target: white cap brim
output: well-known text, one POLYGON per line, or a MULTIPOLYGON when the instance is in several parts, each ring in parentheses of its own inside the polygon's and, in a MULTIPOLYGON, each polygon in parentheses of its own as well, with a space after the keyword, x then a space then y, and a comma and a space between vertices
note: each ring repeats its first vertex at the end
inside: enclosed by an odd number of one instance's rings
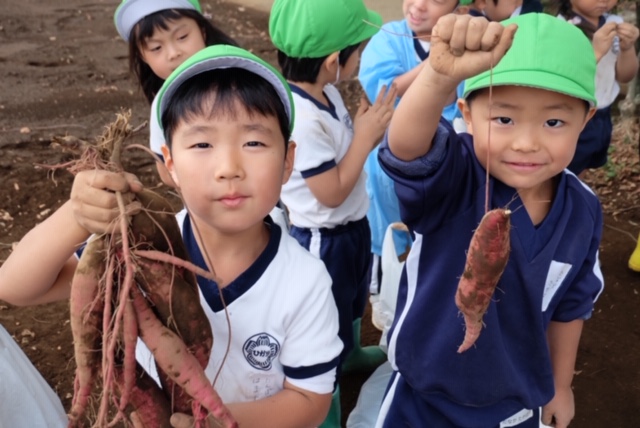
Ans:
POLYGON ((187 0, 127 0, 118 7, 114 16, 115 25, 118 32, 125 41, 129 41, 129 37, 132 29, 140 20, 147 16, 162 10, 173 9, 186 9, 197 10, 193 4, 187 0))

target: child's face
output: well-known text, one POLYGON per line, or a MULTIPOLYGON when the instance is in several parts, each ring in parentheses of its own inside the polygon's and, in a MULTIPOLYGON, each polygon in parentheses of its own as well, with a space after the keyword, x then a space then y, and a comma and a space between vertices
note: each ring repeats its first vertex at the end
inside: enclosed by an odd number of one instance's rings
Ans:
POLYGON ((166 80, 171 73, 175 69, 191 56, 205 47, 204 34, 194 19, 183 17, 176 20, 167 22, 167 29, 156 28, 152 36, 144 41, 139 47, 142 59, 160 79, 166 80))
POLYGON ((485 15, 492 21, 502 21, 511 17, 511 16, 516 9, 522 5, 523 1, 521 0, 498 0, 497 4, 492 0, 481 0, 481 6, 485 15))
POLYGON ((596 20, 601 16, 609 11, 617 2, 612 3, 610 0, 571 0, 571 3, 573 11, 587 19, 596 20))
POLYGON ((548 184, 549 180, 565 169, 573 158, 579 135, 587 121, 594 112, 592 108, 587 115, 585 101, 556 92, 521 86, 497 86, 493 88, 491 104, 488 90, 481 90, 469 104, 461 100, 460 105, 468 130, 474 137, 474 149, 479 162, 486 168, 488 164, 491 175, 508 185, 518 190, 536 190, 548 184), (490 126, 490 141, 487 140, 490 126))
MULTIPOLYGON (((179 122, 173 134, 171 152, 165 151, 166 164, 191 213, 198 222, 199 227, 203 227, 213 233, 238 234, 254 228, 261 228, 264 219, 278 202, 282 185, 288 180, 293 166, 294 144, 291 144, 285 157, 285 145, 278 120, 273 116, 251 115, 236 101, 233 110, 229 114, 213 116, 205 113, 179 122)), ((205 105, 204 112, 209 111, 205 105)))
POLYGON ((457 5, 457 0, 403 0, 403 14, 411 30, 419 36, 430 36, 433 28, 440 17, 453 12, 457 5))

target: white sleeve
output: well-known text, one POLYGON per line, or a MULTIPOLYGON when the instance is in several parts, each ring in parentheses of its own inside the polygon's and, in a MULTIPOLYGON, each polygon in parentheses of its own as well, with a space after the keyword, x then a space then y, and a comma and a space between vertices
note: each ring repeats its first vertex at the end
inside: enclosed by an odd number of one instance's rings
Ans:
POLYGON ((319 119, 315 117, 306 117, 296 117, 296 123, 292 138, 296 143, 295 170, 302 172, 311 170, 331 161, 336 161, 337 157, 335 146, 330 134, 323 129, 323 125, 319 119))
POLYGON ((152 101, 149 123, 150 144, 150 148, 155 154, 162 155, 161 147, 165 144, 165 140, 164 135, 160 127, 156 112, 157 106, 157 97, 152 101))

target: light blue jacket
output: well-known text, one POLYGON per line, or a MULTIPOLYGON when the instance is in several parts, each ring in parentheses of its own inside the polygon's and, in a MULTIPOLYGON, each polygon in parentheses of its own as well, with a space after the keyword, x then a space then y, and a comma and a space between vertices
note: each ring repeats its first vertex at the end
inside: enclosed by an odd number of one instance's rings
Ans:
MULTIPOLYGON (((361 56, 359 79, 370 102, 374 101, 383 85, 389 86, 395 78, 411 70, 420 64, 414 45, 413 33, 405 20, 388 22, 369 41, 361 56)), ((381 170, 378 161, 378 148, 370 153, 365 164, 364 168, 368 176, 366 186, 370 201, 370 206, 367 216, 371 227, 372 249, 373 254, 381 255, 382 243, 387 228, 391 222, 401 222, 398 203, 393 181, 381 170)), ((395 235, 396 250, 398 254, 402 254, 411 243, 405 232, 395 235)), ((462 117, 455 102, 445 107, 443 111, 443 117, 451 122, 455 117, 462 117)), ((464 86, 462 82, 457 89, 458 97, 462 95, 464 86)), ((399 96, 395 105, 400 101, 399 96)))

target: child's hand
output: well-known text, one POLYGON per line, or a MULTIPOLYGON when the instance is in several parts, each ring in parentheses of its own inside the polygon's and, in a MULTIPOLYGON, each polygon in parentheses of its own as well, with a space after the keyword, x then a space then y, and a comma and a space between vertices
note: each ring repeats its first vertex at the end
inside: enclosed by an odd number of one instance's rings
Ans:
POLYGON ((635 47, 635 43, 638 38, 640 33, 639 29, 635 26, 631 24, 627 23, 620 23, 617 27, 617 35, 619 36, 620 44, 620 51, 622 52, 626 51, 635 47))
POLYGON ((382 87, 373 105, 370 105, 366 98, 362 96, 359 108, 354 119, 354 134, 363 135, 362 141, 366 141, 372 144, 368 150, 371 150, 378 144, 387 128, 393 114, 395 102, 397 95, 397 87, 393 83, 387 92, 387 86, 382 87))
POLYGON ((573 391, 569 388, 560 388, 556 390, 556 394, 549 403, 542 407, 541 422, 546 425, 558 428, 567 428, 575 415, 575 407, 573 391))
POLYGON ((619 24, 612 22, 608 22, 595 32, 593 37, 592 44, 596 57, 598 61, 608 52, 612 45, 614 38, 617 34, 617 28, 619 24))
MULTIPOLYGON (((195 426, 195 419, 191 416, 181 413, 173 413, 170 419, 170 423, 173 428, 191 428, 195 426)), ((223 426, 222 422, 218 422, 211 414, 207 418, 205 426, 207 426, 211 428, 215 428, 223 426)))
POLYGON ((432 32, 429 62, 433 70, 442 75, 459 82, 489 69, 500 61, 511 46, 517 27, 514 23, 506 27, 497 22, 490 22, 482 17, 472 17, 468 15, 461 15, 449 14, 440 18, 432 32))
POLYGON ((115 221, 120 215, 115 192, 120 191, 123 195, 127 215, 136 214, 140 208, 139 202, 133 201, 133 193, 142 190, 142 185, 134 175, 127 173, 123 174, 100 170, 88 170, 77 174, 73 183, 70 197, 73 207, 74 216, 79 225, 91 233, 113 233, 119 230, 115 221))

